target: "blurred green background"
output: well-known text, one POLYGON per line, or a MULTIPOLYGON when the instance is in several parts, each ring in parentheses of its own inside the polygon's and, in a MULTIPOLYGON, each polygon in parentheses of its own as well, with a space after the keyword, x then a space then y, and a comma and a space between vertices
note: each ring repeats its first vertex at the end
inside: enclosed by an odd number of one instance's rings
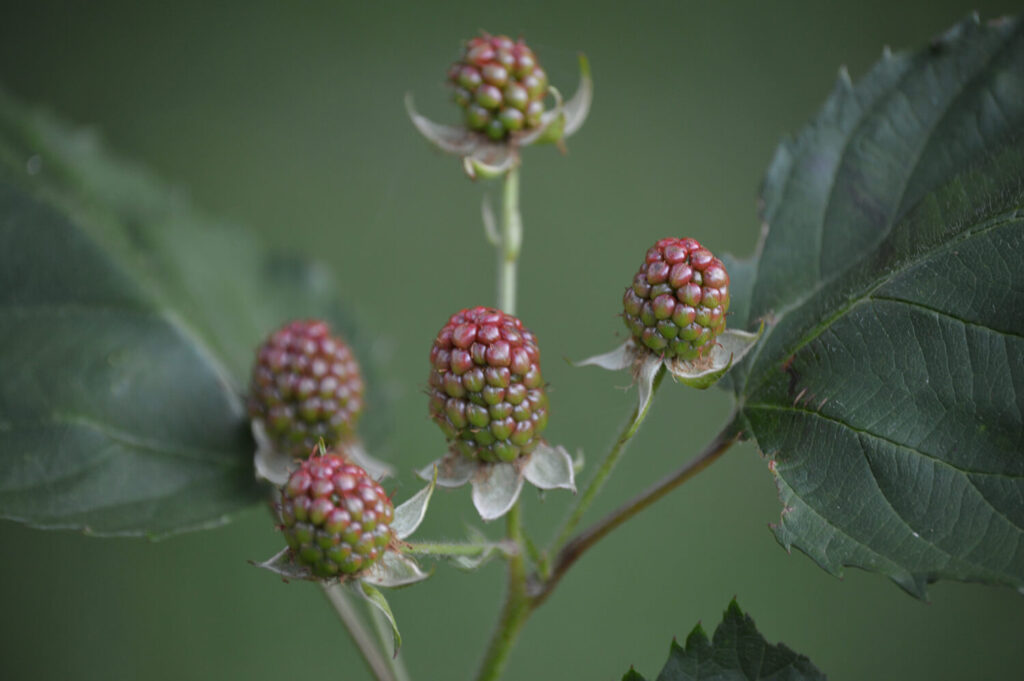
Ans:
MULTIPOLYGON (((397 391, 391 436, 375 448, 406 471, 394 485, 401 499, 417 488, 407 471, 441 454, 443 438, 425 414, 426 355, 436 330, 457 308, 494 301, 493 259, 478 222, 480 197, 499 188, 462 177, 457 160, 434 152, 405 119, 402 95, 412 90, 422 111, 439 120, 456 119, 441 81, 462 40, 481 28, 526 37, 563 93, 576 88, 576 51, 589 54, 597 86, 592 115, 564 158, 551 148, 527 150, 523 175, 524 249, 519 314, 540 338, 552 400, 550 439, 599 459, 634 402, 624 375, 570 367, 560 359, 608 351, 620 338, 619 299, 647 246, 659 237, 692 235, 716 251, 748 255, 757 239, 756 195, 761 175, 782 135, 797 131, 822 104, 842 63, 858 78, 886 46, 915 49, 976 7, 984 19, 1020 9, 1013 2, 882 2, 417 3, 173 2, 6 3, 0 14, 0 82, 15 95, 100 130, 114 151, 147 164, 209 211, 249 225, 275 247, 325 259, 388 358, 383 374, 397 391)), ((767 527, 780 513, 772 481, 754 446, 745 444, 587 554, 529 625, 508 669, 508 679, 617 679, 631 664, 653 678, 665 658, 672 635, 682 638, 699 619, 710 631, 734 594, 767 636, 806 654, 834 679, 1012 679, 1024 676, 1024 600, 1011 590, 947 583, 932 586, 930 604, 914 600, 882 577, 854 571, 837 581, 802 556, 781 551, 767 527)), ((359 678, 364 671, 328 605, 311 584, 287 584, 246 564, 280 546, 266 511, 257 507, 224 528, 159 541, 93 539, 66 532, 43 533, 2 521, 0 679, 170 679, 359 678)), ((405 639, 405 658, 416 679, 467 679, 490 632, 503 592, 503 569, 496 564, 467 575, 440 564, 430 582, 391 595, 405 639)), ((594 519, 695 452, 727 417, 730 399, 724 392, 664 389, 649 420, 589 517, 594 519)), ((439 495, 419 536, 459 538, 474 518, 467 489, 439 495)), ((553 492, 542 504, 529 492, 526 523, 543 540, 564 513, 566 497, 553 492)))

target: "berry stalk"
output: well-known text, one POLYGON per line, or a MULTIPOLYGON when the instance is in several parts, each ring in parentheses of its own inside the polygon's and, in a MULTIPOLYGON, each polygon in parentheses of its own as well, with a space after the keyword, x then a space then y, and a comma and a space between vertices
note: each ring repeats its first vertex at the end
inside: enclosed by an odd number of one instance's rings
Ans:
POLYGON ((569 541, 559 552, 550 576, 540 583, 532 594, 532 607, 537 607, 544 602, 573 564, 590 548, 612 531, 649 506, 699 473, 720 457, 739 440, 742 434, 736 415, 730 421, 703 450, 676 470, 613 511, 569 541))
MULTIPOLYGON (((524 541, 521 519, 521 506, 518 500, 506 516, 506 539, 518 548, 515 553, 508 556, 508 589, 504 606, 477 677, 478 681, 491 681, 500 678, 512 648, 532 609, 526 586, 527 573, 524 555, 524 541)), ((522 224, 519 209, 519 181, 518 166, 513 166, 504 176, 501 239, 498 245, 498 307, 507 314, 514 315, 516 300, 516 268, 522 240, 522 224)))
POLYGON ((580 497, 552 546, 551 554, 559 550, 564 545, 603 486, 632 438, 638 431, 647 416, 655 394, 660 386, 666 372, 664 368, 659 368, 652 385, 651 396, 641 408, 638 404, 629 422, 614 444, 600 467, 584 492, 580 497))
POLYGON ((519 209, 519 178, 518 167, 513 166, 504 176, 501 238, 498 248, 498 267, 499 271, 498 288, 498 308, 510 315, 515 315, 517 275, 517 263, 522 241, 522 224, 519 209))
POLYGON ((411 542, 401 547, 402 552, 412 555, 477 557, 497 547, 504 554, 514 553, 514 551, 505 551, 501 544, 491 544, 451 542, 411 542))
POLYGON ((366 630, 344 591, 342 585, 337 582, 322 582, 322 589, 357 648, 374 677, 378 681, 397 681, 392 673, 391 668, 385 656, 375 644, 366 630))
MULTIPOLYGON (((527 592, 527 576, 524 558, 521 550, 508 557, 508 592, 498 624, 493 634, 477 677, 477 681, 494 681, 501 677, 511 650, 534 606, 527 592)), ((518 501, 506 515, 507 531, 507 538, 521 548, 524 544, 521 520, 521 506, 518 501)))

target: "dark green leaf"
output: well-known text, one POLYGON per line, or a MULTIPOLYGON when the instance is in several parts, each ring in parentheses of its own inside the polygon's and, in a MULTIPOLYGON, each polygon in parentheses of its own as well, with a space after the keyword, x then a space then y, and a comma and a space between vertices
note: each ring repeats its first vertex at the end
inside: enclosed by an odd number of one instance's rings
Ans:
POLYGON ((268 332, 287 319, 306 315, 335 316, 330 279, 323 270, 267 254, 244 231, 209 220, 142 171, 104 155, 91 132, 68 128, 46 115, 30 111, 0 92, 0 329, 0 515, 40 527, 80 528, 95 534, 157 535, 224 522, 225 516, 261 498, 252 473, 253 446, 241 396, 255 347, 268 332))
MULTIPOLYGON (((803 681, 822 680, 826 678, 805 656, 799 655, 782 644, 770 645, 758 631, 753 620, 740 609, 735 600, 730 603, 710 642, 700 623, 693 629, 683 647, 673 640, 668 659, 656 681, 803 681)), ((645 681, 643 677, 632 669, 623 677, 623 681, 645 681)))
POLYGON ((982 25, 967 20, 918 54, 885 56, 856 87, 844 75, 816 121, 796 139, 782 144, 769 170, 764 187, 764 219, 770 228, 756 256, 747 325, 763 317, 772 323, 758 349, 734 371, 733 382, 748 429, 770 460, 784 507, 776 535, 785 548, 796 546, 833 574, 850 565, 883 572, 913 594, 923 597, 928 580, 947 578, 1024 586, 1024 255, 1024 31, 1016 20, 982 25))

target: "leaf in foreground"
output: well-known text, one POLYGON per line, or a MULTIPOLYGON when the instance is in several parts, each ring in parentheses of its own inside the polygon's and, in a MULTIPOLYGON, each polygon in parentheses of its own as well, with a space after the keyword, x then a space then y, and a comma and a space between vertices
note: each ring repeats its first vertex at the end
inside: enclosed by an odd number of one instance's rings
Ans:
MULTIPOLYGON (((783 644, 771 645, 761 635, 750 616, 743 613, 734 599, 728 607, 721 622, 716 629, 710 642, 700 623, 693 629, 683 647, 673 640, 667 661, 656 681, 749 681, 753 679, 776 679, 780 681, 823 681, 826 677, 806 657, 791 650, 783 644)), ((645 681, 643 676, 632 669, 623 677, 623 681, 645 681)))
POLYGON ((731 380, 746 427, 770 461, 784 507, 775 534, 785 548, 797 547, 835 575, 846 564, 885 573, 910 593, 924 597, 927 582, 944 578, 1024 586, 1024 99, 1024 32, 1020 21, 977 22, 964 21, 918 54, 887 54, 855 87, 844 73, 817 119, 800 136, 781 145, 765 179, 763 217, 768 229, 753 263, 746 265, 735 296, 750 299, 747 327, 765 318, 770 325, 757 350, 735 369, 731 380))
POLYGON ((246 232, 208 219, 141 170, 105 155, 90 132, 72 129, 42 113, 31 111, 0 92, 0 329, 0 448, 0 516, 47 528, 76 528, 100 535, 157 535, 223 523, 228 515, 261 499, 252 472, 253 445, 241 397, 256 344, 282 321, 302 314, 337 319, 329 278, 322 270, 267 254, 246 232))

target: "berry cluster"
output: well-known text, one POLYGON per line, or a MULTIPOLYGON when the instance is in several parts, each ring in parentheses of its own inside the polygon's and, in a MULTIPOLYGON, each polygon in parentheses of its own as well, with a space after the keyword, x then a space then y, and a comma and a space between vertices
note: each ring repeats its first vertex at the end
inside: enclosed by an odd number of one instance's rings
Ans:
POLYGON ((517 318, 491 308, 475 307, 455 314, 440 331, 430 352, 429 407, 431 416, 444 432, 454 449, 467 458, 491 462, 509 462, 533 451, 540 441, 548 420, 548 402, 539 366, 539 351, 535 338, 517 318))
POLYGON ((282 490, 280 512, 283 534, 297 561, 309 567, 316 576, 325 578, 361 572, 380 560, 392 537, 391 524, 394 518, 393 504, 378 483, 369 477, 365 471, 342 456, 331 453, 309 458, 292 474, 282 490))
POLYGON ((328 448, 353 436, 356 421, 362 410, 364 385, 358 365, 348 345, 340 339, 330 335, 327 325, 321 321, 294 321, 274 332, 259 349, 253 370, 249 404, 250 417, 263 420, 268 435, 279 451, 298 457, 306 456, 322 437, 328 448))
POLYGON ((729 277, 721 261, 692 238, 667 238, 659 241, 647 252, 645 260, 623 298, 625 323, 636 340, 648 348, 667 357, 691 361, 701 357, 725 328, 725 316, 729 306, 729 277))
POLYGON ((512 132, 534 128, 540 124, 544 108, 543 100, 548 88, 547 75, 539 65, 533 52, 521 40, 514 42, 506 36, 485 35, 468 41, 462 58, 449 69, 448 80, 454 87, 454 99, 465 111, 465 120, 468 128, 485 133, 495 141, 505 140, 512 132))

